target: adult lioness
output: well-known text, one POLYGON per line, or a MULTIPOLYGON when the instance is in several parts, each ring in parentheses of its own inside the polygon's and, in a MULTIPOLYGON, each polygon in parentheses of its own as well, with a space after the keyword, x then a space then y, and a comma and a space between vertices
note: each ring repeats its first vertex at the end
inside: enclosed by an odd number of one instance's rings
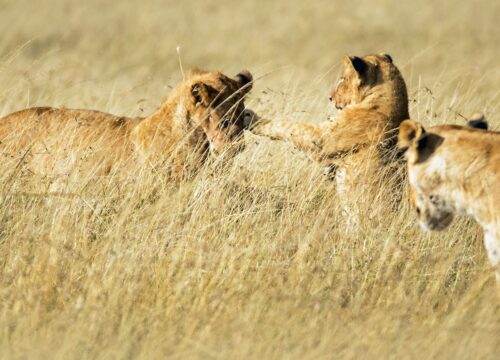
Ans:
POLYGON ((173 90, 167 100, 156 112, 145 118, 131 118, 117 116, 97 111, 42 107, 27 109, 10 114, 0 119, 0 149, 4 163, 9 160, 15 165, 23 164, 23 168, 32 173, 57 175, 67 173, 76 168, 98 174, 106 174, 119 168, 130 167, 134 162, 145 161, 156 165, 168 160, 171 176, 181 176, 185 170, 199 167, 208 152, 217 153, 242 149, 241 136, 244 126, 244 97, 252 87, 252 75, 247 71, 242 71, 233 78, 218 72, 209 72, 194 70, 173 90))
POLYGON ((406 150, 407 166, 409 176, 411 201, 416 210, 423 228, 429 230, 443 230, 452 222, 454 214, 472 216, 484 229, 484 242, 490 263, 496 271, 496 278, 500 285, 500 132, 487 131, 485 122, 473 122, 469 124, 478 128, 453 125, 436 126, 426 129, 416 122, 407 119, 401 124, 399 134, 399 146, 406 150))
MULTIPOLYGON (((255 123, 252 132, 273 139, 291 142, 294 146, 310 155, 316 160, 325 165, 327 169, 332 170, 336 180, 339 195, 349 193, 350 202, 357 202, 354 198, 353 189, 363 193, 365 198, 368 193, 379 193, 381 181, 380 173, 391 177, 401 166, 396 164, 399 157, 396 150, 397 130, 400 122, 408 118, 408 100, 406 86, 402 75, 388 54, 359 57, 345 57, 343 73, 331 97, 334 104, 340 111, 333 120, 314 124, 296 123, 288 121, 260 120, 255 123)), ((352 208, 356 204, 352 204, 347 207, 352 208)), ((390 189, 394 185, 387 185, 390 189)))

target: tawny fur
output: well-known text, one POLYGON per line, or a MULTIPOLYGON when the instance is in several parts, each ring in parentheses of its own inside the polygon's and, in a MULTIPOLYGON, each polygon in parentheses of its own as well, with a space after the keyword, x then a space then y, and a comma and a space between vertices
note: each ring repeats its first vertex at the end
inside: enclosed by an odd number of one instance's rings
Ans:
POLYGON ((450 224, 454 214, 471 216, 482 226, 485 235, 484 241, 490 263, 496 271, 497 280, 500 285, 500 132, 486 131, 483 126, 478 129, 454 125, 443 125, 425 129, 418 123, 408 120, 401 124, 399 139, 400 146, 406 149, 407 166, 411 190, 411 200, 418 213, 422 226, 429 230, 442 230, 450 224))
POLYGON ((244 95, 250 90, 252 78, 250 73, 243 71, 234 78, 228 77, 219 72, 208 72, 193 70, 172 92, 166 101, 156 112, 145 118, 122 117, 97 111, 42 107, 27 109, 10 114, 0 119, 0 149, 4 162, 11 161, 13 165, 21 163, 27 172, 54 176, 68 174, 76 169, 93 174, 107 174, 112 171, 129 170, 135 164, 155 166, 167 162, 170 176, 183 176, 185 171, 197 169, 210 151, 219 153, 229 150, 241 150, 241 136, 243 129, 244 95))
MULTIPOLYGON (((399 158, 396 147, 397 130, 400 123, 409 117, 407 90, 403 77, 388 55, 369 55, 362 58, 345 56, 343 73, 331 98, 335 105, 340 111, 332 121, 325 121, 316 124, 296 123, 288 121, 261 120, 256 123, 252 131, 256 134, 290 142, 297 148, 305 152, 315 160, 335 171, 339 194, 358 190, 365 185, 371 187, 370 193, 374 193, 381 186, 372 186, 380 183, 380 174, 391 176, 402 166, 397 164, 399 158)), ((365 189, 361 190, 366 194, 365 189)))

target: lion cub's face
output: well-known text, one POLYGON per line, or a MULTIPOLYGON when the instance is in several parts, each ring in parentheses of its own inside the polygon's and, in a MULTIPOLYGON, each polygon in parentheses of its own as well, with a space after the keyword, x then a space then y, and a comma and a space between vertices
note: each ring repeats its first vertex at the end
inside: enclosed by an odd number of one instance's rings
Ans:
POLYGON ((331 95, 330 99, 334 104, 337 109, 341 110, 350 105, 354 105, 362 102, 369 93, 370 89, 386 80, 389 74, 397 68, 392 63, 392 59, 389 55, 384 54, 380 55, 370 55, 362 57, 352 56, 344 56, 343 71, 339 79, 336 87, 331 95))
POLYGON ((244 97, 250 91, 252 84, 252 75, 247 71, 242 71, 233 78, 227 76, 219 72, 208 72, 210 73, 197 72, 192 76, 191 87, 192 100, 193 104, 190 114, 191 121, 196 124, 204 133, 209 145, 210 151, 216 155, 226 151, 233 152, 243 150, 243 143, 241 136, 245 126, 245 114, 244 97))
POLYGON ((416 211, 423 229, 432 231, 445 229, 453 220, 455 211, 451 203, 446 200, 449 196, 449 191, 446 187, 445 170, 447 165, 445 159, 439 155, 439 148, 445 139, 436 134, 426 133, 424 129, 421 125, 410 120, 406 120, 400 125, 399 140, 400 147, 406 149, 405 157, 406 155, 410 187, 410 202, 416 211))

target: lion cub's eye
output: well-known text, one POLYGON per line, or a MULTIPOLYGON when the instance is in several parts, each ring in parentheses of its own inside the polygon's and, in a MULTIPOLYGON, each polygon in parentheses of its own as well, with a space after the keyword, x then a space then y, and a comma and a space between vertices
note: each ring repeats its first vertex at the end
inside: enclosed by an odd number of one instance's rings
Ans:
POLYGON ((438 196, 437 196, 433 194, 431 194, 430 196, 429 194, 429 198, 428 196, 430 202, 434 204, 436 204, 438 201, 438 196))

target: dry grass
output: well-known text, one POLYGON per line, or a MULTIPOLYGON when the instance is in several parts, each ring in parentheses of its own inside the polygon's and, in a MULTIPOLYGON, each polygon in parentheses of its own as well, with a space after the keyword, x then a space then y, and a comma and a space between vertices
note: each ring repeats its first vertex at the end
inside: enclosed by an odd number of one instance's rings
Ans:
MULTIPOLYGON (((0 163, 0 358, 301 358, 384 358, 495 359, 500 351, 500 310, 494 282, 481 241, 481 230, 469 220, 458 219, 446 233, 422 234, 407 203, 378 223, 363 219, 357 229, 348 229, 337 205, 332 186, 321 177, 321 169, 287 146, 248 135, 248 149, 223 169, 211 163, 194 179, 178 184, 168 183, 159 173, 147 172, 132 178, 77 179, 68 186, 66 197, 46 194, 43 185, 30 194, 15 190, 25 179, 13 175, 13 169, 0 163)), ((185 67, 218 68, 230 73, 247 67, 259 77, 248 105, 265 116, 311 121, 328 117, 328 97, 344 53, 390 52, 408 80, 412 117, 428 125, 444 122, 463 123, 462 115, 484 111, 495 129, 499 129, 500 69, 498 65, 500 3, 491 0, 430 2, 372 1, 349 2, 315 1, 166 2, 162 1, 0 1, 0 114, 33 105, 58 105, 99 109, 119 114, 138 115, 152 111, 180 77, 175 48, 180 43, 185 67)))

